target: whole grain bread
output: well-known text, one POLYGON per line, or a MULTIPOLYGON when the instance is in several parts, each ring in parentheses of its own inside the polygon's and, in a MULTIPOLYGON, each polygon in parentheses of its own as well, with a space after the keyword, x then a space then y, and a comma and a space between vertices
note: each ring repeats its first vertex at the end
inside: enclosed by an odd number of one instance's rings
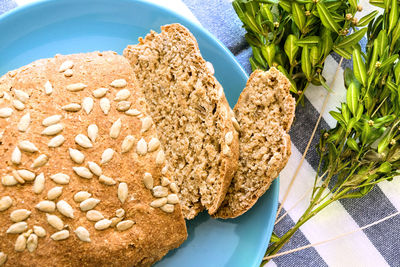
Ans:
POLYGON ((170 249, 178 247, 187 237, 186 226, 179 206, 176 185, 171 183, 169 171, 162 171, 167 164, 154 127, 146 111, 145 100, 137 84, 128 61, 114 52, 78 54, 40 60, 7 74, 0 79, 0 153, 3 159, 0 164, 0 266, 149 266, 166 254, 170 249), (148 121, 144 128, 143 120, 148 121))
POLYGON ((153 118, 168 159, 173 176, 180 188, 181 205, 185 218, 192 219, 202 210, 206 208, 210 214, 214 214, 217 210, 225 197, 226 192, 237 166, 238 156, 238 134, 234 127, 235 120, 232 116, 222 87, 213 75, 213 69, 211 64, 203 59, 194 36, 184 27, 179 24, 172 24, 161 27, 161 33, 152 32, 143 39, 139 38, 139 44, 128 46, 124 51, 124 55, 130 62, 140 86, 144 90, 144 94, 148 104, 149 112, 153 118))
POLYGON ((269 186, 286 164, 291 154, 291 144, 288 132, 293 121, 295 108, 295 100, 290 94, 289 90, 290 86, 288 79, 275 68, 271 68, 268 72, 257 70, 253 72, 248 81, 246 87, 241 94, 237 103, 234 108, 234 112, 240 126, 239 149, 240 153, 239 160, 239 166, 230 186, 225 199, 215 216, 219 218, 233 218, 243 214, 253 206, 259 198, 265 193, 269 186))

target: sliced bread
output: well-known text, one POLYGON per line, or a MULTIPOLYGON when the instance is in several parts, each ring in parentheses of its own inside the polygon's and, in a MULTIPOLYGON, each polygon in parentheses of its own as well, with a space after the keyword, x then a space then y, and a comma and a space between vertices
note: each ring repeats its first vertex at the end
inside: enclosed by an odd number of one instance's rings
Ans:
POLYGON ((186 219, 192 219, 201 211, 206 208, 210 214, 214 214, 222 203, 234 173, 237 169, 238 155, 238 135, 234 125, 234 120, 222 88, 213 75, 212 66, 202 58, 195 38, 186 28, 179 24, 172 24, 161 27, 161 33, 152 32, 143 39, 139 38, 139 44, 128 46, 124 51, 124 56, 130 61, 140 87, 142 88, 152 117, 154 121, 172 171, 174 181, 179 185, 182 210, 186 219))
POLYGON ((233 218, 241 215, 252 207, 256 202, 266 191, 272 182, 287 163, 291 153, 291 144, 288 132, 293 121, 295 108, 295 101, 289 92, 290 84, 286 77, 273 67, 268 72, 260 71, 253 72, 248 81, 246 87, 241 94, 237 103, 234 108, 234 112, 240 126, 239 149, 240 153, 239 158, 239 166, 230 186, 225 199, 215 216, 219 218, 233 218))

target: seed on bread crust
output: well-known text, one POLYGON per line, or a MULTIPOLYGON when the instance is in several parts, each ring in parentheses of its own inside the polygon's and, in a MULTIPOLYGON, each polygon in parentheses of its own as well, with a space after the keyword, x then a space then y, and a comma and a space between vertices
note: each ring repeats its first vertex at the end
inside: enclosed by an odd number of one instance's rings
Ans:
POLYGON ((72 207, 64 200, 59 200, 56 205, 57 209, 60 213, 66 217, 73 219, 74 217, 74 211, 72 207))
POLYGON ((50 136, 59 134, 64 128, 62 124, 54 124, 47 127, 43 130, 41 134, 43 135, 50 136))
POLYGON ((108 91, 108 89, 106 88, 99 88, 97 89, 92 92, 94 97, 99 98, 101 98, 105 96, 108 91))
POLYGON ((112 221, 107 219, 103 219, 95 223, 94 228, 97 230, 102 231, 100 230, 105 230, 110 227, 110 226, 112 222, 112 221))
POLYGON ((128 187, 126 183, 123 182, 119 184, 117 192, 118 198, 123 205, 127 199, 128 195, 128 187))
POLYGON ((109 148, 107 148, 102 154, 101 159, 101 163, 102 165, 107 163, 110 162, 113 157, 113 156, 115 152, 113 149, 109 148))
POLYGON ((80 177, 83 178, 87 179, 91 179, 93 176, 92 172, 87 168, 85 167, 73 167, 74 172, 80 177))
POLYGON ((55 183, 59 184, 64 185, 68 184, 70 180, 70 176, 62 173, 59 173, 55 174, 50 176, 50 177, 55 183))
POLYGON ((88 167, 92 173, 98 176, 101 176, 102 174, 102 170, 100 166, 94 162, 88 162, 88 167))
POLYGON ((135 109, 130 109, 126 111, 125 114, 129 116, 138 116, 142 114, 139 110, 135 109))
POLYGON ((46 219, 49 224, 54 228, 59 231, 63 229, 64 227, 64 223, 62 219, 55 215, 50 214, 46 214, 46 219))
POLYGON ((89 199, 91 196, 91 194, 89 192, 85 191, 81 191, 77 192, 74 196, 74 201, 78 203, 80 203, 84 201, 85 200, 89 199))
POLYGON ((112 81, 110 85, 111 86, 115 88, 122 88, 126 86, 127 85, 127 81, 124 79, 119 79, 112 81))
POLYGON ((52 94, 53 90, 52 84, 48 81, 47 81, 44 86, 46 96, 47 95, 48 95, 52 94))
POLYGON ((89 210, 86 214, 86 218, 90 221, 96 222, 101 220, 105 218, 104 217, 102 213, 96 210, 89 210))
POLYGON ((19 165, 21 163, 22 155, 22 154, 19 148, 17 147, 15 147, 11 156, 11 162, 16 165, 19 165))
POLYGON ((142 138, 138 141, 136 150, 138 154, 144 156, 147 152, 147 145, 146 141, 142 138))
POLYGON ((45 237, 47 233, 46 234, 46 230, 43 227, 39 226, 34 226, 33 228, 33 232, 40 238, 41 238, 45 237))
POLYGON ((51 213, 55 211, 56 207, 55 203, 52 201, 45 200, 40 202, 34 207, 43 212, 50 213, 51 213))
POLYGON ((26 181, 32 181, 34 180, 36 176, 35 173, 32 172, 28 170, 23 169, 21 170, 17 170, 18 175, 23 179, 26 181))
POLYGON ((88 211, 96 207, 100 202, 101 201, 95 198, 88 198, 80 203, 80 209, 83 211, 88 211))
POLYGON ((18 146, 20 150, 26 152, 33 153, 38 151, 38 148, 32 143, 29 141, 26 140, 19 142, 18 146))
POLYGON ((77 103, 72 103, 68 104, 62 107, 63 110, 70 112, 76 112, 80 110, 81 110, 81 105, 77 103))
POLYGON ((152 152, 157 150, 160 146, 160 140, 159 142, 158 138, 153 138, 149 141, 148 146, 148 152, 152 152))
POLYGON ((30 211, 26 209, 19 209, 12 211, 10 215, 10 219, 14 222, 16 223, 19 222, 26 220, 31 214, 31 211, 30 211))
POLYGON ((120 222, 116 225, 116 229, 119 231, 125 231, 131 228, 135 224, 134 221, 130 220, 125 220, 120 222))
POLYGON ((87 115, 89 115, 93 108, 94 102, 94 100, 90 97, 86 97, 83 99, 82 106, 87 115))
POLYGON ((5 255, 5 253, 0 251, 0 266, 4 266, 7 260, 7 256, 8 257, 6 253, 5 255))
POLYGON ((112 178, 104 175, 100 175, 99 180, 100 183, 111 186, 116 184, 116 181, 112 178))
POLYGON ((7 229, 6 233, 9 234, 18 234, 22 233, 28 229, 28 224, 25 222, 18 222, 13 224, 7 229))
POLYGON ((16 178, 10 175, 6 175, 4 176, 3 176, 1 181, 4 186, 14 186, 18 184, 18 181, 15 179, 16 178))
POLYGON ((76 149, 70 148, 69 149, 69 154, 71 158, 75 163, 80 164, 84 162, 85 156, 83 153, 76 149))
POLYGON ((64 62, 60 65, 59 72, 64 72, 69 69, 70 69, 74 66, 74 62, 70 60, 68 60, 64 62))
POLYGON ((27 240, 27 245, 26 243, 28 251, 32 253, 33 252, 37 249, 38 243, 38 236, 35 234, 30 234, 27 240))
POLYGON ((230 131, 226 133, 225 136, 225 142, 227 145, 231 145, 233 141, 233 133, 234 132, 230 131))
POLYGON ((0 118, 7 118, 11 116, 13 112, 13 109, 9 108, 0 108, 0 118))
POLYGON ((155 200, 150 203, 150 206, 154 208, 158 208, 163 206, 163 205, 167 204, 167 198, 165 197, 161 198, 155 200))
POLYGON ((25 109, 25 104, 18 100, 13 100, 12 103, 15 109, 18 109, 16 110, 21 111, 25 109))
POLYGON ((80 91, 88 87, 86 86, 88 85, 81 83, 77 83, 73 84, 67 85, 66 89, 69 91, 74 92, 80 91))
POLYGON ((64 240, 69 238, 69 231, 67 230, 62 230, 58 232, 57 232, 50 236, 50 238, 54 240, 55 241, 59 241, 64 240))
POLYGON ((99 131, 97 126, 96 124, 92 124, 88 126, 88 136, 90 140, 94 143, 96 140, 98 136, 98 131, 99 131))
POLYGON ((143 177, 143 182, 146 188, 151 190, 152 188, 153 190, 154 182, 153 178, 151 174, 151 173, 146 172, 143 177))
POLYGON ((15 251, 19 252, 23 252, 25 250, 26 246, 26 242, 27 240, 25 236, 23 235, 19 235, 16 240, 14 248, 15 251))
POLYGON ((100 107, 103 112, 103 113, 107 115, 109 113, 111 106, 110 102, 108 98, 103 97, 103 98, 100 99, 100 107))
POLYGON ((42 125, 48 127, 46 126, 50 126, 56 124, 61 121, 62 117, 62 115, 54 115, 46 118, 42 121, 42 125))
POLYGON ((165 154, 164 150, 161 150, 157 153, 156 158, 156 164, 159 165, 163 165, 165 162, 165 154))
POLYGON ((40 174, 36 176, 33 186, 33 190, 35 194, 39 194, 43 192, 45 185, 45 178, 43 173, 40 173, 40 174))
POLYGON ((82 134, 78 134, 75 138, 75 142, 79 145, 84 148, 92 148, 93 146, 91 142, 88 137, 82 134))
POLYGON ((118 103, 116 109, 121 112, 125 112, 126 111, 131 107, 132 103, 129 101, 121 101, 119 102, 118 103))
POLYGON ((50 189, 47 193, 47 199, 52 201, 56 199, 61 196, 63 189, 63 187, 57 186, 58 187, 54 187, 50 189))
POLYGON ((28 129, 30 125, 31 121, 30 113, 29 112, 27 113, 23 116, 21 118, 19 122, 17 127, 20 132, 26 132, 28 129))
POLYGON ((43 166, 47 163, 49 159, 47 155, 43 154, 39 156, 34 160, 34 161, 31 166, 31 168, 38 168, 43 166))
POLYGON ((151 118, 150 117, 146 117, 141 120, 142 122, 142 127, 141 131, 144 132, 145 132, 151 128, 153 122, 151 118))
POLYGON ((168 193, 168 188, 161 186, 156 186, 152 189, 153 193, 153 196, 159 198, 163 197, 167 197, 168 193))
POLYGON ((120 101, 127 100, 130 96, 131 95, 130 90, 126 89, 124 89, 119 91, 118 91, 115 98, 114 97, 114 101, 120 101))
POLYGON ((119 135, 121 131, 122 123, 121 119, 119 118, 118 120, 114 122, 110 129, 110 137, 114 139, 118 138, 119 135))
POLYGON ((65 141, 65 139, 63 135, 57 135, 48 142, 48 147, 53 148, 54 148, 61 146, 65 141))
POLYGON ((86 242, 91 242, 90 235, 89 231, 85 228, 81 226, 80 226, 74 231, 77 236, 81 241, 86 242))
POLYGON ((121 153, 125 153, 129 152, 132 148, 134 144, 135 139, 134 136, 130 135, 126 136, 122 143, 121 148, 121 153))
POLYGON ((166 204, 161 207, 160 208, 161 210, 167 213, 171 213, 174 212, 174 205, 170 204, 166 204))

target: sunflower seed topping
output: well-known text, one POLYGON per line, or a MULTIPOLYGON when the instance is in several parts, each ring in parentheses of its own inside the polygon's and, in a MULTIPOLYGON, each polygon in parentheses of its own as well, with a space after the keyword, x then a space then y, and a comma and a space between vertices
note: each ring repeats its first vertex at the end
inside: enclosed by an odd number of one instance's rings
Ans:
POLYGON ((83 211, 88 211, 96 207, 97 205, 100 201, 100 200, 93 198, 89 198, 80 203, 80 209, 83 211))
POLYGON ((156 158, 156 164, 159 165, 163 165, 165 162, 165 152, 162 150, 161 150, 157 153, 156 158))
POLYGON ((63 200, 61 200, 57 202, 57 209, 60 213, 66 217, 73 219, 74 217, 74 211, 72 207, 65 201, 63 200))
POLYGON ((115 151, 113 149, 109 148, 107 148, 102 154, 101 159, 101 163, 102 165, 107 163, 111 160, 113 156, 115 151))
POLYGON ((38 236, 35 234, 30 234, 27 240, 27 245, 26 243, 28 251, 32 253, 33 252, 37 249, 38 243, 38 236))
POLYGON ((68 104, 62 107, 63 110, 70 112, 76 112, 80 110, 81 109, 81 105, 77 103, 72 103, 68 104))
POLYGON ((110 227, 110 226, 112 222, 112 221, 107 219, 103 219, 95 223, 94 228, 97 230, 102 231, 100 230, 105 230, 110 227))
POLYGON ((151 128, 152 124, 152 119, 150 117, 146 117, 142 119, 142 127, 141 131, 144 132, 145 132, 151 128))
POLYGON ((59 72, 63 72, 67 70, 72 68, 74 66, 74 62, 69 60, 68 60, 64 62, 60 65, 59 72))
POLYGON ((32 213, 28 210, 24 209, 19 209, 12 211, 10 215, 10 219, 14 222, 16 223, 19 222, 26 220, 31 214, 32 213))
POLYGON ((73 92, 81 91, 82 90, 88 87, 86 86, 88 85, 86 85, 82 83, 74 83, 76 84, 71 84, 66 87, 67 90, 73 92))
POLYGON ((49 159, 47 155, 43 154, 39 156, 34 160, 34 161, 31 166, 31 168, 38 168, 43 166, 47 163, 49 159))
POLYGON ((111 106, 110 102, 108 98, 103 97, 103 98, 100 99, 100 107, 103 112, 103 113, 107 115, 109 113, 111 106))
POLYGON ((154 182, 153 177, 152 177, 151 173, 146 172, 144 175, 143 180, 143 182, 146 188, 151 190, 152 188, 153 190, 154 182))
POLYGON ((91 242, 90 238, 90 234, 88 230, 85 228, 81 226, 80 226, 74 231, 77 236, 81 241, 86 242, 91 242))
POLYGON ((126 86, 127 84, 126 80, 124 79, 119 79, 112 81, 110 85, 111 86, 115 88, 122 88, 126 86))
POLYGON ((72 69, 68 69, 64 72, 64 76, 67 77, 71 77, 73 74, 73 70, 72 69))
POLYGON ((91 172, 94 174, 98 176, 101 176, 102 174, 102 170, 100 166, 94 162, 88 162, 88 166, 91 172))
POLYGON ((129 90, 128 89, 124 89, 122 90, 117 93, 115 99, 114 97, 114 101, 120 101, 127 100, 130 96, 131 94, 129 90))
POLYGON ((116 109, 121 112, 123 112, 127 111, 130 107, 132 103, 129 101, 121 101, 119 102, 118 103, 116 109))
POLYGON ((7 118, 11 116, 13 112, 13 109, 9 108, 0 108, 0 118, 7 118))
POLYGON ((214 75, 215 71, 214 70, 213 64, 211 62, 207 61, 206 64, 207 69, 209 70, 212 75, 214 75))
POLYGON ((0 266, 2 266, 6 263, 7 259, 7 254, 4 253, 0 251, 0 266))
POLYGON ((44 175, 45 174, 41 173, 40 174, 36 176, 33 186, 33 190, 35 194, 39 194, 43 192, 45 185, 45 180, 44 175))
POLYGON ((127 184, 123 182, 124 183, 120 183, 118 187, 118 191, 117 192, 118 198, 123 205, 127 199, 128 195, 128 186, 127 184))
POLYGON ((19 148, 17 147, 15 147, 11 156, 11 162, 16 165, 19 165, 21 162, 22 154, 19 148))
POLYGON ((148 152, 152 152, 157 150, 160 146, 160 142, 157 138, 153 138, 149 141, 148 146, 148 152))
POLYGON ((49 201, 45 200, 40 202, 35 206, 38 210, 39 210, 43 212, 50 213, 55 211, 56 207, 55 203, 53 201, 49 201))
POLYGON ((34 180, 36 176, 35 173, 32 172, 28 170, 18 170, 17 172, 20 177, 26 181, 32 181, 34 180))
POLYGON ((116 181, 110 177, 103 175, 102 174, 99 178, 99 182, 104 184, 107 185, 115 185, 116 183, 116 181))
POLYGON ((61 121, 62 115, 54 115, 46 118, 42 121, 42 125, 48 127, 46 126, 50 126, 56 124, 61 121))
POLYGON ((63 135, 58 135, 56 136, 49 141, 48 146, 51 148, 55 148, 61 146, 65 141, 65 137, 64 139, 63 135))
POLYGON ((22 233, 27 230, 28 226, 26 222, 18 222, 13 224, 7 229, 6 233, 9 234, 18 234, 22 233))
POLYGON ((78 134, 75 138, 75 142, 79 145, 84 148, 92 148, 93 146, 91 142, 88 137, 82 134, 78 134))
POLYGON ((50 236, 50 238, 56 241, 59 241, 64 240, 68 238, 69 238, 69 231, 67 230, 62 230, 58 232, 57 232, 50 236))
POLYGON ((90 221, 96 222, 101 220, 105 218, 104 217, 102 213, 96 210, 89 210, 86 214, 86 218, 90 221))
POLYGON ((119 231, 125 231, 131 228, 135 223, 131 220, 120 221, 116 226, 116 229, 119 231))
POLYGON ((25 236, 23 235, 19 235, 17 239, 16 240, 14 248, 15 251, 19 252, 23 252, 25 250, 26 246, 26 241, 27 241, 25 236))
POLYGON ((118 138, 119 135, 121 131, 122 123, 121 119, 119 118, 118 120, 114 122, 110 129, 110 137, 114 139, 118 138))
POLYGON ((88 126, 88 136, 90 140, 94 143, 96 141, 98 134, 98 128, 96 124, 92 124, 88 126))
POLYGON ((75 163, 79 164, 83 163, 84 159, 85 159, 85 155, 83 153, 76 149, 70 148, 69 149, 69 154, 71 158, 75 163))
POLYGON ((21 184, 24 184, 25 182, 25 181, 18 173, 18 171, 14 170, 12 172, 13 177, 21 184))
POLYGON ((23 103, 26 103, 29 99, 30 98, 29 94, 23 91, 15 89, 14 92, 16 98, 23 103))
POLYGON ((20 111, 24 110, 25 108, 25 104, 23 103, 19 100, 13 100, 12 103, 15 109, 19 110, 20 111))
POLYGON ((164 206, 160 207, 161 210, 167 213, 171 213, 174 212, 174 205, 170 204, 165 204, 164 206))
POLYGON ((138 141, 137 146, 137 148, 136 149, 138 154, 141 155, 145 155, 147 152, 147 145, 146 141, 142 138, 138 141))
POLYGON ((225 138, 225 142, 227 145, 231 145, 233 140, 233 133, 232 131, 228 131, 230 132, 226 133, 225 138))
POLYGON ((13 202, 11 198, 9 196, 5 196, 0 199, 0 212, 4 211, 8 209, 12 206, 13 202))
POLYGON ((63 229, 64 227, 64 223, 62 219, 55 215, 47 214, 46 213, 46 218, 48 223, 54 228, 59 231, 63 229))
POLYGON ((80 203, 90 198, 91 196, 91 194, 89 192, 85 191, 81 191, 77 192, 74 196, 74 201, 78 203, 80 203))
POLYGON ((80 176, 81 178, 90 179, 94 176, 93 175, 88 168, 84 167, 73 167, 74 172, 79 176, 80 176))
POLYGON ((43 227, 39 226, 35 226, 33 227, 33 231, 38 237, 42 238, 45 237, 47 233, 46 234, 46 230, 43 227))
POLYGON ((90 97, 86 97, 83 99, 82 106, 83 108, 86 113, 87 114, 89 115, 93 108, 94 102, 94 100, 90 97))
POLYGON ((161 180, 161 185, 163 186, 167 186, 171 183, 169 179, 165 177, 162 177, 161 180))
POLYGON ((153 196, 159 198, 163 197, 167 197, 168 193, 168 189, 166 187, 160 186, 156 186, 152 189, 153 193, 153 196))
POLYGON ((167 198, 165 197, 161 198, 155 200, 150 203, 150 206, 154 208, 158 208, 163 206, 163 205, 167 204, 167 198))
POLYGON ((28 152, 33 153, 38 151, 38 148, 32 143, 28 141, 21 141, 18 146, 20 150, 25 151, 23 152, 28 152))
POLYGON ((23 116, 22 116, 19 122, 17 127, 18 129, 18 131, 22 132, 26 132, 28 129, 31 122, 31 120, 30 113, 27 113, 23 116))
POLYGON ((238 122, 235 117, 232 117, 231 120, 234 127, 237 131, 240 131, 240 126, 238 122))
POLYGON ((179 203, 179 196, 178 198, 177 194, 169 194, 167 198, 168 203, 171 204, 175 204, 179 203))
POLYGON ((64 185, 68 184, 70 180, 70 176, 67 175, 62 173, 59 173, 55 174, 49 177, 56 183, 59 184, 64 185))
POLYGON ((54 200, 58 198, 60 196, 61 196, 63 189, 63 187, 54 187, 48 191, 47 195, 47 199, 50 200, 54 200))
POLYGON ((18 181, 15 179, 16 178, 10 175, 6 175, 2 177, 2 184, 5 186, 14 186, 18 184, 18 181))
POLYGON ((135 109, 130 109, 126 111, 125 114, 129 116, 138 116, 142 114, 139 110, 135 109))
POLYGON ((50 82, 48 81, 47 81, 44 86, 46 96, 47 95, 48 95, 52 94, 53 90, 53 88, 50 82))
POLYGON ((99 98, 101 98, 105 96, 108 91, 108 89, 106 88, 99 88, 97 89, 92 92, 94 97, 99 98))
POLYGON ((125 210, 121 208, 121 209, 116 210, 116 216, 119 218, 121 218, 125 216, 125 210))
POLYGON ((126 153, 130 151, 132 148, 134 144, 135 139, 134 136, 130 135, 129 135, 127 136, 126 136, 122 143, 121 147, 121 151, 122 153, 126 153))

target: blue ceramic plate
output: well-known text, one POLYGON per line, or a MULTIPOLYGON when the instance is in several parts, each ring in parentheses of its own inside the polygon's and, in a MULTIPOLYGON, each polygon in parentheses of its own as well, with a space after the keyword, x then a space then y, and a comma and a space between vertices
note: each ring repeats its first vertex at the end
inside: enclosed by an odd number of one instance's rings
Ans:
MULTIPOLYGON (((187 27, 197 38, 201 52, 205 59, 213 63, 216 73, 216 77, 223 86, 230 105, 234 106, 247 80, 247 76, 232 54, 208 32, 196 24, 175 13, 155 5, 143 1, 123 0, 59 0, 55 1, 42 1, 19 8, 0 17, 0 75, 40 58, 51 57, 58 53, 65 54, 101 50, 114 50, 120 54, 126 45, 137 43, 137 37, 146 35, 151 29, 159 31, 161 25, 171 23, 180 23, 187 27)), ((160 267, 197 266, 202 267, 221 266, 259 266, 272 232, 277 204, 279 186, 276 180, 267 192, 249 212, 239 218, 230 220, 214 220, 204 213, 187 223, 189 235, 188 240, 179 248, 171 252, 160 262, 156 266, 160 267)))

